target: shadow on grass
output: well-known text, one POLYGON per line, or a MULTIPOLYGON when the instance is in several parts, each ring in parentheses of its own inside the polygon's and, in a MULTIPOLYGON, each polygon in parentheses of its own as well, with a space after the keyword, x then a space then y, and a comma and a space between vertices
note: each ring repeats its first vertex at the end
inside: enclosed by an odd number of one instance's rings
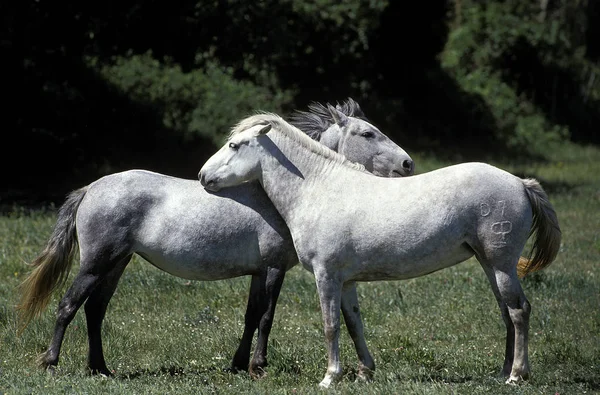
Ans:
POLYGON ((157 369, 142 369, 130 372, 118 373, 115 376, 116 379, 125 380, 134 380, 142 378, 161 376, 168 375, 173 377, 182 376, 200 376, 224 370, 216 367, 211 367, 201 370, 191 370, 178 366, 162 366, 157 369))
POLYGON ((473 376, 461 376, 463 377, 458 376, 442 374, 436 373, 425 375, 420 375, 416 377, 409 378, 412 382, 422 383, 426 382, 437 383, 462 384, 473 380, 473 376))
POLYGON ((422 372, 414 374, 397 374, 394 379, 399 382, 408 382, 408 381, 416 383, 437 383, 458 384, 462 384, 476 380, 472 375, 466 375, 462 376, 457 374, 439 372, 433 371, 434 372, 422 373, 422 372))
POLYGON ((600 376, 597 376, 593 377, 575 377, 573 378, 573 382, 586 385, 590 390, 600 390, 600 376))

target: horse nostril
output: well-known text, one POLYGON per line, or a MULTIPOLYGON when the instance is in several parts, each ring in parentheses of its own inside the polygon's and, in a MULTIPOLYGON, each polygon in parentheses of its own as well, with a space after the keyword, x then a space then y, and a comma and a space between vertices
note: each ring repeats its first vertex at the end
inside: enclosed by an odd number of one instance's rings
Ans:
POLYGON ((207 180, 206 176, 203 174, 199 173, 199 180, 202 186, 207 187, 212 185, 213 183, 214 185, 214 180, 207 180))
POLYGON ((411 170, 413 166, 413 161, 408 159, 402 162, 402 167, 407 170, 411 170))

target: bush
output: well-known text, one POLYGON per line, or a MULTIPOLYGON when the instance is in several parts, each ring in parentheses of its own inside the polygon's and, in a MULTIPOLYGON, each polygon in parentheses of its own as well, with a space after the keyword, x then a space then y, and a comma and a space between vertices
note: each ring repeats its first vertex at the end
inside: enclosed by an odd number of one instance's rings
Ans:
MULTIPOLYGON (((214 61, 209 63, 202 69, 195 69, 185 73, 179 65, 165 58, 162 62, 153 57, 151 52, 141 55, 132 55, 113 58, 112 64, 96 65, 105 78, 133 100, 156 106, 162 113, 164 127, 179 133, 184 140, 199 136, 211 139, 216 145, 220 145, 232 126, 242 118, 258 110, 281 113, 284 107, 291 102, 291 93, 282 91, 274 92, 264 87, 258 86, 249 81, 235 80, 232 70, 220 66, 214 61)), ((97 60, 90 57, 89 64, 95 65, 97 60)))
MULTIPOLYGON (((466 92, 475 93, 482 97, 496 120, 494 131, 498 140, 513 152, 540 154, 552 144, 570 138, 569 125, 557 123, 553 116, 542 103, 549 92, 539 85, 543 84, 527 74, 539 69, 538 74, 556 75, 562 61, 571 55, 570 38, 565 29, 555 20, 547 23, 536 18, 538 10, 530 4, 525 5, 520 2, 507 1, 502 3, 479 4, 475 2, 464 2, 460 19, 460 25, 453 28, 441 57, 441 66, 449 72, 466 92)), ((554 101, 560 100, 552 93, 554 101)))

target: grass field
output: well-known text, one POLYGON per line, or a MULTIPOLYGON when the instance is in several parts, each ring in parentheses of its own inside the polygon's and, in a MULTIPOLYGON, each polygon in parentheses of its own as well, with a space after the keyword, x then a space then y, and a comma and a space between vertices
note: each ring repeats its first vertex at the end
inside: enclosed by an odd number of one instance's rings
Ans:
MULTIPOLYGON (((353 382, 357 358, 344 326, 342 330, 341 349, 345 375, 342 381, 326 392, 349 394, 600 394, 600 150, 566 145, 559 150, 550 162, 525 165, 494 163, 518 175, 538 177, 556 208, 564 235, 558 259, 544 271, 524 279, 523 286, 532 306, 530 341, 531 381, 515 387, 506 385, 497 376, 503 360, 505 329, 487 279, 475 259, 415 280, 358 284, 367 341, 376 363, 375 381, 368 383, 353 382)), ((326 370, 326 352, 317 293, 312 275, 298 266, 289 272, 284 284, 270 341, 267 377, 257 381, 244 374, 224 373, 241 335, 250 278, 240 278, 216 282, 190 282, 165 274, 137 257, 129 265, 110 304, 103 330, 105 353, 109 368, 115 371, 115 378, 93 377, 86 373, 87 336, 82 308, 67 330, 57 373, 53 376, 37 368, 35 358, 48 347, 54 324, 54 312, 62 292, 56 293, 48 310, 19 337, 16 333, 17 286, 27 274, 26 264, 42 249, 56 220, 54 209, 30 211, 16 206, 0 217, 0 394, 177 394, 200 393, 237 394, 305 394, 325 392, 317 387, 326 370)), ((449 164, 415 155, 419 173, 449 164)), ((70 277, 76 272, 76 261, 70 277)))

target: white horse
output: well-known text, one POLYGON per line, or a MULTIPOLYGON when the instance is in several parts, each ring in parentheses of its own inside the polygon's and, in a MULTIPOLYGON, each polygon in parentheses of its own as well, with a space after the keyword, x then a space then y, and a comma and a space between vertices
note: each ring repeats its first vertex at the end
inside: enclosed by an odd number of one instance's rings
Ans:
MULTIPOLYGON (((339 357, 340 304, 358 281, 394 280, 418 277, 459 263, 473 256, 477 258, 488 278, 505 322, 507 334, 503 372, 509 384, 529 377, 528 338, 530 307, 519 282, 517 271, 519 258, 529 236, 535 234, 531 260, 523 260, 522 274, 543 268, 554 260, 559 249, 561 234, 556 214, 541 186, 535 179, 522 179, 488 164, 468 163, 451 166, 412 177, 391 179, 373 176, 342 156, 318 144, 276 115, 266 113, 245 118, 233 129, 228 141, 200 170, 199 179, 207 190, 216 191, 257 179, 289 228, 300 261, 305 268, 314 273, 322 311, 328 355, 328 370, 320 385, 326 387, 343 375, 339 357)), ((361 340, 354 339, 359 357, 359 377, 369 379, 375 365, 364 342, 357 301, 356 305, 341 305, 345 319, 350 319, 361 340)))
MULTIPOLYGON (((57 364, 65 330, 84 301, 89 341, 88 367, 92 373, 111 375, 103 355, 101 328, 108 304, 131 257, 135 253, 165 272, 190 280, 217 280, 246 275, 252 276, 243 336, 231 363, 231 370, 249 370, 251 375, 260 377, 266 364, 267 344, 277 300, 286 272, 298 262, 288 229, 258 184, 250 184, 218 194, 207 193, 197 181, 181 179, 146 171, 134 170, 106 176, 71 193, 59 211, 56 225, 45 249, 33 262, 33 270, 23 283, 20 307, 23 330, 31 319, 44 310, 53 291, 62 285, 67 278, 77 242, 79 246, 81 267, 71 286, 59 304, 53 339, 48 349, 38 360, 41 366, 52 370, 57 364), (249 366, 251 342, 258 327, 258 341, 249 366)), ((375 174, 383 176, 403 176, 412 174, 414 166, 409 155, 366 120, 357 103, 350 99, 337 107, 312 104, 309 112, 296 112, 294 120, 304 125, 315 138, 361 162, 375 174)))

